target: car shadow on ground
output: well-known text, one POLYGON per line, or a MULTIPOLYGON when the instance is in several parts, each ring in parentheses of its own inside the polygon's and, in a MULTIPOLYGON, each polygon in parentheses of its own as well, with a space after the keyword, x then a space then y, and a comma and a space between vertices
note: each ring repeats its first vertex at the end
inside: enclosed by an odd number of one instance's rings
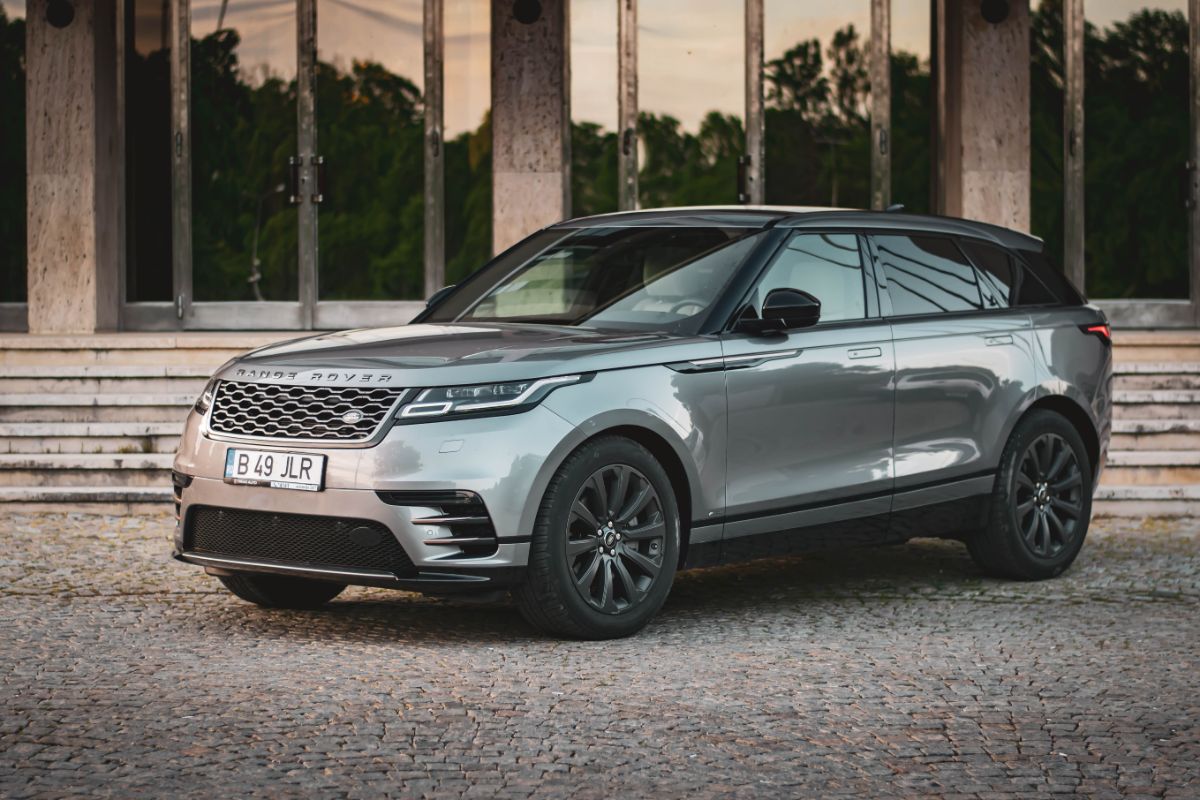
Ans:
MULTIPOLYGON (((842 598, 875 599, 882 603, 909 596, 914 598, 936 593, 979 590, 988 583, 959 543, 918 539, 907 544, 881 548, 855 548, 680 572, 670 595, 656 622, 671 627, 676 634, 697 620, 738 614, 767 615, 794 610, 800 603, 842 598)), ((335 638, 340 641, 387 642, 402 634, 405 641, 493 643, 513 644, 523 641, 547 640, 525 622, 507 595, 480 603, 468 597, 430 597, 393 591, 353 588, 319 611, 287 611, 259 609, 230 597, 217 613, 238 615, 238 627, 256 635, 266 633, 288 638, 335 638), (305 620, 298 627, 297 615, 305 620)))

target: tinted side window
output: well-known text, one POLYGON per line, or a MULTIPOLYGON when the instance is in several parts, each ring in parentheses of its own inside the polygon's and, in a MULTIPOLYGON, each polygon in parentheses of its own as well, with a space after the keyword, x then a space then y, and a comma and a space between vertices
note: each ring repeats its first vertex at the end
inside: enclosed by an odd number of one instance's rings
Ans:
POLYGON ((797 289, 810 293, 821 301, 821 322, 861 319, 866 316, 865 292, 861 259, 857 236, 852 234, 797 234, 790 239, 784 249, 771 264, 758 287, 753 302, 755 313, 761 313, 761 305, 769 292, 781 288, 797 289))
POLYGON ((983 306, 974 268, 951 239, 915 236, 878 236, 874 238, 878 249, 895 315, 899 316, 980 310, 983 306))
POLYGON ((981 289, 985 308, 1004 308, 1017 305, 1017 298, 1021 281, 1019 266, 1006 250, 984 243, 963 239, 958 243, 980 271, 981 289))
POLYGON ((1059 302, 1072 305, 1079 305, 1085 302, 1083 295, 1070 283, 1064 274, 1051 265, 1044 252, 1027 250, 1021 250, 1020 254, 1026 261, 1032 273, 1031 277, 1037 279, 1026 281, 1031 285, 1039 281, 1054 299, 1037 301, 1027 298, 1023 295, 1020 299, 1022 304, 1032 304, 1050 302, 1059 302))

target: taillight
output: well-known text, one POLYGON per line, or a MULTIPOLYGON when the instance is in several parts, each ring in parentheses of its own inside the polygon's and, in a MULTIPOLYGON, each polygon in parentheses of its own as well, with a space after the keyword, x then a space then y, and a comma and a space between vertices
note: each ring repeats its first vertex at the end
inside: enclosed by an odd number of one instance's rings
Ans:
POLYGON ((1111 344, 1112 339, 1110 325, 1106 323, 1102 324, 1095 324, 1081 325, 1080 329, 1084 332, 1091 335, 1095 335, 1107 344, 1111 344))

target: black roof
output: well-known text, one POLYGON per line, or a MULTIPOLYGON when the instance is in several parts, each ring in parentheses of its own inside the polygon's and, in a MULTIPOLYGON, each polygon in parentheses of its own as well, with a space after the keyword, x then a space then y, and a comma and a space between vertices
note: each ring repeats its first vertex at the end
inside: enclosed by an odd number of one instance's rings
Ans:
POLYGON ((818 227, 823 229, 838 228, 861 230, 934 233, 972 236, 1017 249, 1041 251, 1044 243, 1039 238, 991 224, 951 217, 893 212, 807 207, 765 206, 699 206, 619 212, 572 219, 559 223, 553 227, 577 228, 584 227, 691 227, 702 226, 758 228, 774 227, 793 228, 818 227))

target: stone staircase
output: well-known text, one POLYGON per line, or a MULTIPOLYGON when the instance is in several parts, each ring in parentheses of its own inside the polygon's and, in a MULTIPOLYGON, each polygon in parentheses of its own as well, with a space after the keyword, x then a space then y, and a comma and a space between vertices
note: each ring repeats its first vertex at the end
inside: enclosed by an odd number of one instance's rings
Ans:
POLYGON ((71 337, 18 335, 0 335, 0 507, 14 509, 113 512, 168 509, 171 498, 170 468, 184 418, 213 370, 230 358, 253 347, 297 335, 293 333, 150 334, 137 333, 71 337))
POLYGON ((1114 428, 1105 471, 1095 498, 1096 513, 1123 516, 1200 514, 1200 330, 1171 331, 1118 331, 1114 333, 1114 428))
MULTIPOLYGON (((0 335, 0 507, 30 510, 62 509, 113 512, 165 508, 171 498, 170 467, 183 419, 212 370, 241 351, 294 335, 290 333, 219 333, 157 334, 132 333, 74 337, 0 335)), ((1125 331, 1115 333, 1116 382, 1114 432, 1106 470, 1096 496, 1096 513, 1109 515, 1200 514, 1200 331, 1125 331)))

